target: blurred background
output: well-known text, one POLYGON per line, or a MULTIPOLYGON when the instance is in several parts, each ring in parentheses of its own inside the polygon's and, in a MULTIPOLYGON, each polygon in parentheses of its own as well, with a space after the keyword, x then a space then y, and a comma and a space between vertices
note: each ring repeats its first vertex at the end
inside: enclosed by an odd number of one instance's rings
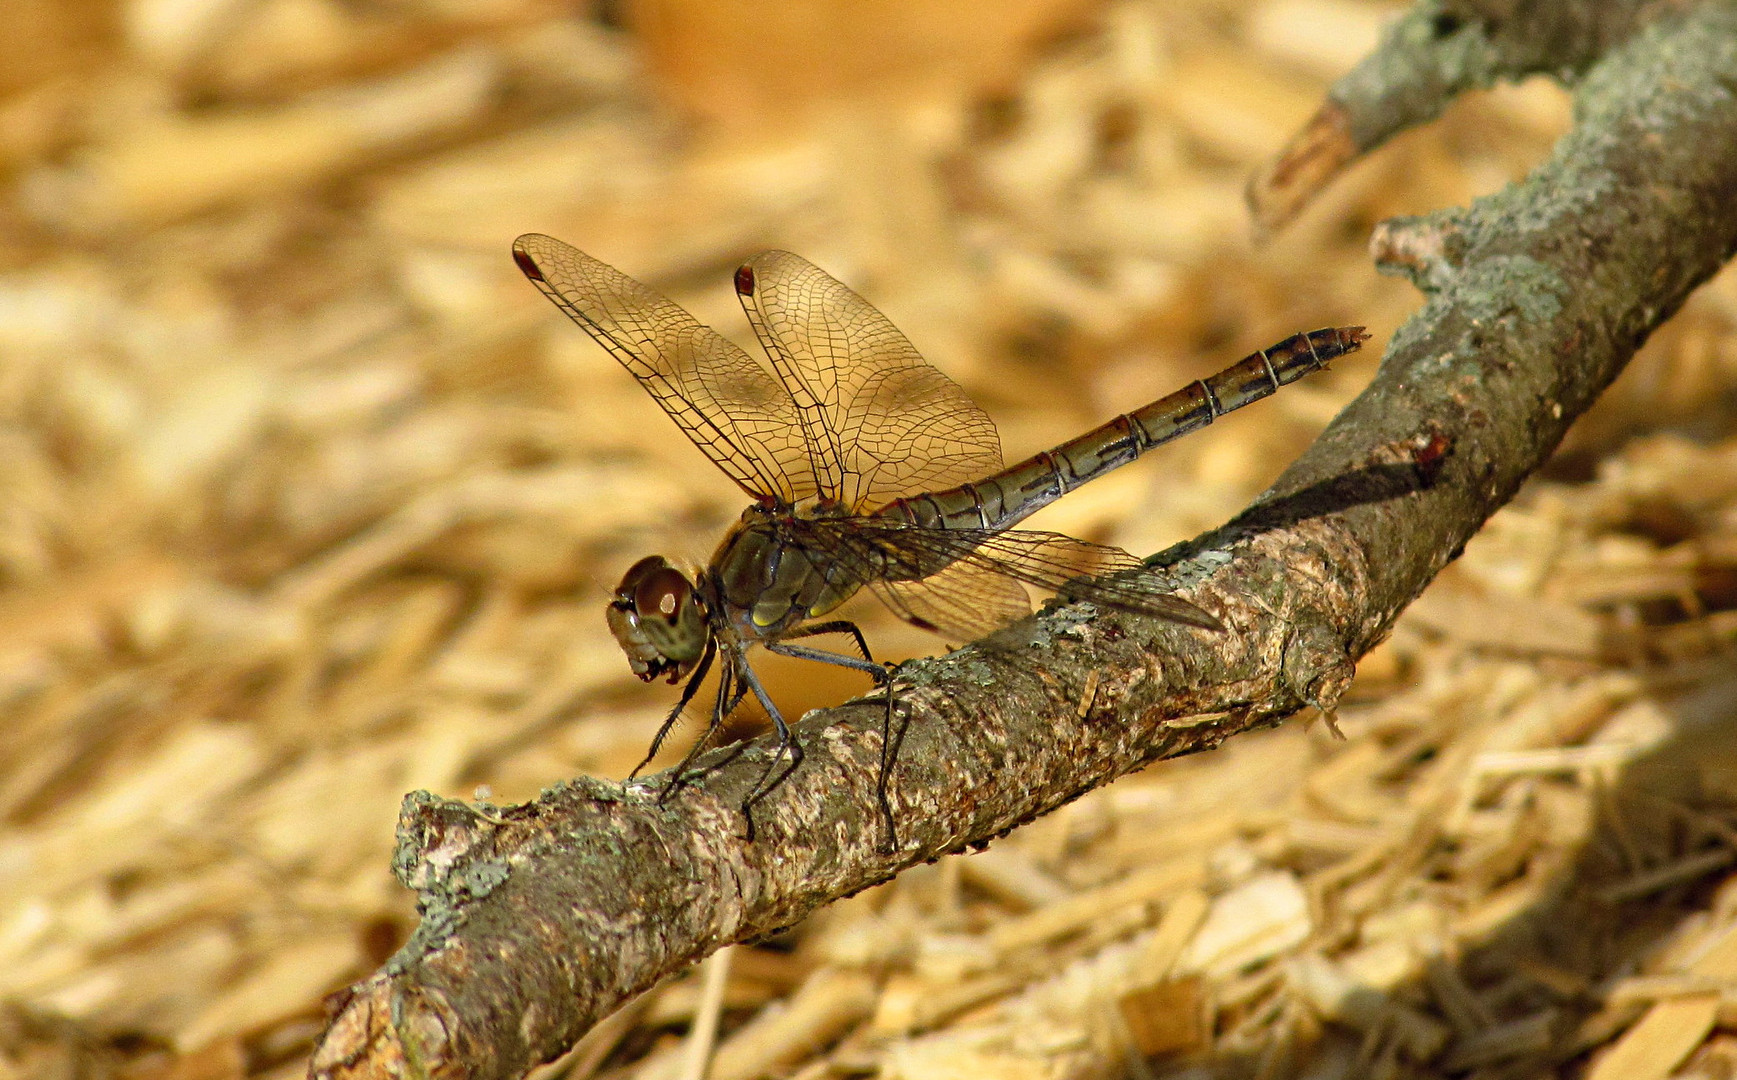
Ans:
MULTIPOLYGON (((508 254, 517 233, 546 231, 651 284, 737 340, 749 338, 728 281, 736 263, 767 246, 799 251, 866 296, 994 415, 1013 461, 1302 329, 1362 322, 1375 334, 1366 352, 1063 500, 1033 524, 1147 553, 1224 521, 1263 488, 1363 383, 1417 294, 1372 272, 1364 244, 1379 219, 1459 204, 1525 174, 1569 123, 1567 95, 1542 80, 1477 95, 1362 162, 1280 237, 1253 245, 1241 191, 1401 8, 1373 0, 598 0, 0 0, 0 1076, 297 1076, 320 1027, 320 997, 376 968, 416 925, 411 896, 388 873, 397 803, 409 789, 516 802, 577 773, 625 776, 675 696, 637 683, 602 625, 606 591, 644 553, 702 562, 744 502, 618 367, 521 279, 508 254)), ((1690 301, 1524 495, 1365 662, 1337 741, 1301 722, 1126 779, 977 854, 917 870, 735 959, 708 1005, 688 977, 651 992, 553 1068, 558 1075, 673 1076, 697 1007, 722 1019, 716 1077, 1539 1075, 1615 1040, 1659 997, 1609 981, 1684 959, 1731 856, 1730 770, 1707 726, 1729 723, 1737 583, 1737 445, 1731 442, 1737 282, 1727 273, 1690 301), (1573 923, 1593 947, 1565 954, 1513 929, 1522 914, 1585 895, 1598 901, 1573 923), (1668 791, 1622 801, 1644 758, 1668 791), (1670 758, 1680 725, 1693 721, 1702 753, 1670 758)), ((867 690, 848 673, 761 662, 788 716, 867 690)), ((850 609, 885 656, 942 648, 865 604, 850 609)), ((1711 1020, 1676 1058, 1725 1052, 1711 1020)))

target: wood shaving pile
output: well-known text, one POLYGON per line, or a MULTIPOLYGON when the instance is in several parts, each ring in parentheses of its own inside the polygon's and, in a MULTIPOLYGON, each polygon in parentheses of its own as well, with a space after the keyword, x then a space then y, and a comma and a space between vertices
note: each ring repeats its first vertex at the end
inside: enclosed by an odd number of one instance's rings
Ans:
MULTIPOLYGON (((570 774, 626 775, 674 694, 634 682, 600 618, 604 593, 641 553, 702 560, 742 502, 612 361, 520 280, 506 252, 518 232, 551 232, 651 283, 740 339, 728 272, 764 246, 797 250, 858 288, 996 416, 1011 461, 1300 329, 1366 322, 1379 347, 1419 300, 1406 284, 1374 276, 1363 243, 1378 219, 1461 203, 1524 173, 1568 124, 1566 95, 1544 82, 1484 94, 1372 156, 1272 244, 1251 247, 1240 190, 1398 9, 1359 0, 1154 0, 760 5, 414 0, 18 0, 0 70, 0 1077, 295 1077, 322 1025, 321 997, 383 963, 414 927, 412 900, 388 869, 397 805, 410 789, 515 802, 570 774)), ((827 910, 775 943, 731 949, 610 1018, 544 1077, 901 1078, 1725 1077, 1737 1064, 1737 588, 1737 277, 1728 272, 1694 296, 1514 505, 1500 514, 1370 657, 1336 718, 1292 724, 1126 778, 973 855, 948 859, 827 910)), ((1261 489, 1368 377, 1369 352, 1067 498, 1033 524, 1147 552, 1221 522, 1261 489)), ((766 661, 761 670, 789 715, 867 690, 847 675, 766 661)), ((862 605, 869 640, 896 659, 940 646, 862 605)))

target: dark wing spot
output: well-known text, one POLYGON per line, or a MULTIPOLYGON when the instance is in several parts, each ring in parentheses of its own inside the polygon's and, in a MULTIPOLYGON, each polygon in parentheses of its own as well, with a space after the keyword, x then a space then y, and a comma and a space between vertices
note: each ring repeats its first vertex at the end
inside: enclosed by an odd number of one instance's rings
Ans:
POLYGON ((752 296, 756 287, 756 279, 752 267, 744 264, 737 269, 734 280, 735 288, 739 295, 752 296))
POLYGON ((514 261, 525 276, 533 281, 540 282, 545 282, 545 278, 528 253, 515 247, 513 254, 514 261))

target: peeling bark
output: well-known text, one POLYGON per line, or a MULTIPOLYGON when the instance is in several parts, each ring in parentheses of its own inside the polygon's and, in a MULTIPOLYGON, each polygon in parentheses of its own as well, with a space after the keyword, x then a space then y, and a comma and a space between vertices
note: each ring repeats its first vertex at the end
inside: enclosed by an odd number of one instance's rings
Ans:
POLYGON ((1252 508, 1221 529, 1150 560, 1178 591, 1231 627, 1222 635, 1074 604, 1059 606, 954 654, 901 667, 896 690, 909 731, 891 789, 903 835, 896 855, 880 852, 874 793, 880 703, 858 702, 812 714, 795 726, 808 760, 756 810, 761 839, 743 844, 738 804, 764 768, 769 739, 712 755, 709 775, 666 804, 656 802, 657 779, 625 786, 588 778, 557 786, 523 807, 472 807, 416 792, 404 803, 396 870, 422 896, 423 922, 413 940, 379 972, 342 994, 310 1075, 511 1077, 557 1055, 628 996, 728 943, 763 936, 914 864, 985 842, 1093 788, 1158 759, 1194 752, 1340 696, 1362 654, 1554 447, 1654 328, 1737 249, 1737 5, 1464 0, 1420 4, 1333 93, 1329 131, 1358 154, 1403 127, 1431 118, 1460 90, 1528 71, 1549 71, 1576 81, 1576 127, 1528 180, 1462 209, 1383 224, 1373 246, 1383 268, 1409 276, 1430 300, 1396 335, 1374 382, 1252 508))

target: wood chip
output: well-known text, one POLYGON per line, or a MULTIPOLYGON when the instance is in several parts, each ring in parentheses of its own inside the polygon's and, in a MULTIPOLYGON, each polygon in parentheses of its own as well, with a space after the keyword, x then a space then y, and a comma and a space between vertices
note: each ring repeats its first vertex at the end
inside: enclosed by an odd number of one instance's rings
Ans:
POLYGON ((1178 970, 1210 972, 1221 975, 1242 969, 1289 950, 1307 938, 1312 929, 1307 899, 1297 879, 1288 873, 1271 873, 1258 876, 1238 888, 1215 899, 1200 928, 1178 960, 1178 970))
POLYGON ((1159 984, 1127 993, 1118 1002, 1121 1014, 1141 1054, 1147 1057, 1197 1050, 1206 1045, 1208 1036, 1203 989, 1200 979, 1188 978, 1159 984))
POLYGON ((1040 944, 1078 931, 1097 919, 1118 909, 1159 899, 1178 888, 1199 882, 1204 876, 1204 868, 1196 858, 1178 860, 1134 874, 1120 881, 1080 893, 999 925, 989 934, 989 942, 996 951, 1003 954, 1040 944))

